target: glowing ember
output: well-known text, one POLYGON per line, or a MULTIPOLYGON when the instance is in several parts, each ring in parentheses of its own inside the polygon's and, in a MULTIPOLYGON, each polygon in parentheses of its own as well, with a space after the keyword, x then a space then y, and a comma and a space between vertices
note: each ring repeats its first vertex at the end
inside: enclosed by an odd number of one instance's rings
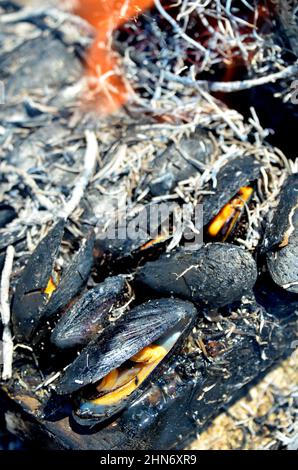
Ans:
POLYGON ((95 27, 97 32, 95 40, 89 52, 87 59, 87 75, 90 89, 96 98, 96 105, 104 112, 109 113, 116 110, 127 101, 128 96, 128 92, 123 75, 119 74, 118 57, 111 47, 112 32, 130 19, 138 16, 140 13, 153 5, 155 0, 78 0, 74 9, 75 13, 82 17, 95 27))

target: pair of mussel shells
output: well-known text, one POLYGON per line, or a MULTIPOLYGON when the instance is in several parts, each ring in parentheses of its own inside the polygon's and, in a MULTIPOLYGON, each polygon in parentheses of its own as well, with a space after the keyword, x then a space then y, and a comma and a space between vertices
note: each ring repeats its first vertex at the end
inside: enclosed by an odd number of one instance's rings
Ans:
POLYGON ((52 341, 61 348, 87 343, 80 354, 66 370, 57 387, 57 392, 62 395, 75 393, 75 409, 73 415, 77 422, 83 425, 92 425, 100 423, 123 410, 130 403, 140 396, 144 390, 166 366, 169 358, 180 345, 190 331, 198 312, 192 303, 176 299, 161 299, 147 302, 124 313, 117 321, 106 322, 111 308, 111 298, 121 297, 125 288, 125 279, 121 276, 108 278, 101 286, 105 292, 99 307, 93 312, 87 307, 93 296, 91 291, 75 306, 60 319, 52 334, 52 341), (103 329, 97 331, 100 324, 103 329), (111 296, 107 295, 110 290, 111 296))

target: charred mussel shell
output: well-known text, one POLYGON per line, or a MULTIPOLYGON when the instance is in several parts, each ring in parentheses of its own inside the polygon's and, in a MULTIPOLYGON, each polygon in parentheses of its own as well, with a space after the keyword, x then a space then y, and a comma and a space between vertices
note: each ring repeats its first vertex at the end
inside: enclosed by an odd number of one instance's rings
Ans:
POLYGON ((88 278, 93 262, 93 256, 94 234, 91 232, 69 264, 63 271, 62 276, 56 289, 49 298, 45 293, 48 284, 51 277, 63 236, 65 221, 61 219, 43 239, 32 254, 17 283, 12 305, 12 316, 14 329, 14 333, 19 341, 30 341, 38 327, 44 319, 48 318, 68 304, 71 299, 76 295, 88 278))
POLYGON ((156 157, 152 163, 149 185, 152 196, 157 196, 165 194, 174 189, 178 182, 186 179, 196 174, 198 170, 202 170, 203 165, 210 161, 215 149, 213 141, 207 132, 199 128, 189 136, 184 136, 178 144, 171 143, 166 150, 160 156, 156 157))
POLYGON ((251 255, 243 249, 235 245, 224 243, 210 243, 195 251, 178 251, 164 255, 154 262, 148 262, 137 271, 135 280, 142 287, 148 288, 161 295, 172 295, 189 300, 209 308, 218 308, 240 300, 242 296, 251 294, 252 290, 257 278, 257 266, 251 255))
MULTIPOLYGON (((168 214, 160 212, 159 204, 152 203, 143 207, 139 213, 124 220, 120 220, 115 228, 115 235, 112 240, 102 234, 96 239, 95 246, 100 255, 105 255, 109 257, 113 260, 126 260, 141 252, 145 252, 146 248, 155 237, 159 237, 162 232, 163 223, 167 228, 168 214), (149 215, 153 213, 160 214, 160 218, 153 218, 149 215)), ((160 237, 161 241, 167 239, 167 233, 164 237, 160 237)))
POLYGON ((125 299, 126 290, 126 280, 124 276, 120 275, 110 277, 97 286, 84 293, 78 301, 68 310, 64 313, 52 332, 51 341, 59 348, 71 348, 77 346, 83 346, 89 343, 107 323, 110 311, 113 308, 119 307, 125 299))
MULTIPOLYGON (((235 196, 241 187, 247 186, 259 178, 261 167, 259 162, 252 156, 242 156, 234 159, 225 164, 219 171, 217 175, 217 184, 213 194, 208 194, 202 199, 204 215, 204 225, 208 224, 231 199, 234 195, 235 196)), ((211 186, 209 190, 213 190, 211 186)))
POLYGON ((288 177, 283 186, 280 195, 280 200, 278 206, 275 211, 271 222, 268 227, 265 235, 264 246, 266 253, 267 264, 271 277, 276 284, 290 292, 298 293, 298 173, 288 177))
POLYGON ((78 407, 75 412, 75 417, 83 424, 91 424, 90 420, 102 421, 125 408, 129 403, 143 392, 145 387, 153 378, 164 362, 164 358, 175 351, 181 345, 181 341, 190 331, 197 314, 196 309, 192 303, 174 299, 160 299, 137 306, 107 328, 95 339, 89 344, 68 368, 57 387, 58 394, 70 394, 82 389, 78 397, 78 407), (162 345, 167 344, 164 355, 142 382, 133 381, 133 391, 119 401, 112 400, 111 404, 99 405, 96 401, 95 387, 90 387, 91 384, 96 384, 110 373, 117 370, 143 350, 159 340, 162 345))
POLYGON ((216 177, 217 185, 215 189, 210 186, 213 193, 205 195, 201 202, 203 203, 204 235, 208 241, 226 241, 234 231, 241 217, 246 204, 248 204, 253 194, 255 182, 260 173, 260 163, 250 156, 244 156, 226 163, 224 167, 219 170, 216 177))

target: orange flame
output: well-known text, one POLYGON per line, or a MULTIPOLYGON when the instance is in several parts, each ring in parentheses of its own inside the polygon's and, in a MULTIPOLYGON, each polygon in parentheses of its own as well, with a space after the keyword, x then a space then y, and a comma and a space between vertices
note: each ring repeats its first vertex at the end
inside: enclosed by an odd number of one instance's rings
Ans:
POLYGON ((95 103, 103 112, 108 113, 114 112, 126 102, 128 98, 128 90, 123 75, 119 74, 119 59, 116 53, 111 48, 112 32, 130 19, 136 17, 143 11, 153 6, 154 0, 77 0, 74 12, 86 20, 95 27, 97 32, 95 40, 89 51, 87 58, 87 75, 89 88, 92 92, 93 97, 96 97, 95 103))

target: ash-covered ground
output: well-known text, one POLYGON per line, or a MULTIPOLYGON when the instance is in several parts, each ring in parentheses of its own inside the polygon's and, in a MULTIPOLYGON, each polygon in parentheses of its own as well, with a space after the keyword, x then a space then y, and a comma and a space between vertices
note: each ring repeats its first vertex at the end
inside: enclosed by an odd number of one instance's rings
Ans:
MULTIPOLYGON (((297 381, 298 377, 297 364, 297 353, 295 353, 267 376, 256 386, 248 392, 246 396, 231 408, 217 418, 207 431, 202 434, 199 439, 191 445, 190 449, 260 449, 297 448, 297 424, 295 428, 295 419, 297 422, 297 381)), ((4 416, 0 416, 0 449, 19 449, 26 448, 26 444, 22 443, 6 431, 4 416)), ((36 1, 32 2, 22 0, 22 4, 38 6, 45 3, 36 1)), ((249 242, 253 245, 256 239, 252 238, 249 242)), ((237 143, 238 146, 241 152, 241 144, 237 143)), ((32 232, 35 237, 37 234, 32 232)))

